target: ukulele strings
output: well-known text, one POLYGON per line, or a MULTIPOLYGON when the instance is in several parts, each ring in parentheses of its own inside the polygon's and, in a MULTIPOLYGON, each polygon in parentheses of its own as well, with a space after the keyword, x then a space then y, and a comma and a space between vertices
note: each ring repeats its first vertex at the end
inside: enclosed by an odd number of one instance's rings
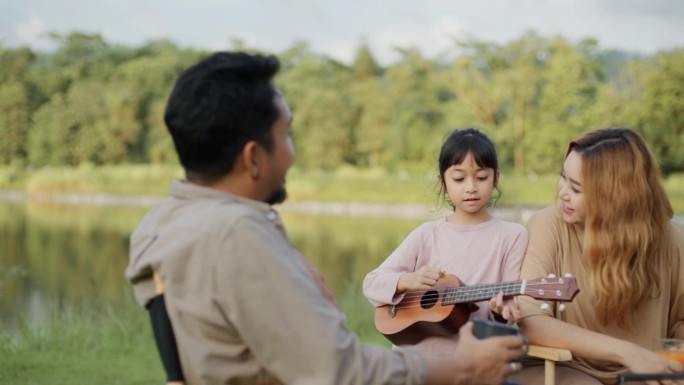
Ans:
POLYGON ((428 298, 438 297, 443 293, 446 295, 458 295, 463 292, 467 295, 471 295, 484 292, 491 292, 496 291, 497 295, 502 290, 505 294, 507 290, 513 289, 517 290, 513 293, 517 293, 522 285, 522 281, 515 281, 508 283, 504 283, 490 284, 478 286, 457 286, 440 289, 436 289, 419 291, 406 291, 403 300, 415 298, 413 297, 428 298))
MULTIPOLYGON (((505 283, 489 284, 478 286, 457 286, 440 289, 407 291, 402 299, 410 299, 413 297, 424 297, 428 298, 436 296, 439 297, 441 293, 447 293, 444 295, 453 295, 452 292, 462 292, 470 295, 483 292, 498 290, 497 293, 504 290, 504 294, 519 294, 519 290, 522 286, 522 281, 511 281, 513 282, 505 283), (507 289, 515 289, 515 291, 509 293, 505 293, 507 289)), ((525 287, 525 293, 539 291, 539 287, 548 286, 554 286, 554 284, 546 283, 532 282, 528 281, 525 287), (534 288, 534 290, 527 290, 530 288, 534 288)))
MULTIPOLYGON (((485 300, 496 296, 499 292, 503 291, 505 295, 520 295, 520 289, 522 286, 522 281, 514 281, 509 283, 486 285, 487 288, 479 287, 464 286, 447 288, 442 290, 414 291, 405 292, 406 294, 400 303, 392 306, 396 309, 407 309, 417 307, 422 307, 421 302, 427 302, 435 305, 441 297, 449 297, 449 299, 457 299, 453 304, 471 302, 475 298, 479 298, 486 294, 487 298, 482 298, 485 300), (513 291, 507 291, 504 289, 516 289, 513 291), (454 289, 450 292, 448 289, 454 289)), ((539 290, 545 286, 549 286, 549 283, 529 282, 525 288, 524 294, 539 294, 539 290)))

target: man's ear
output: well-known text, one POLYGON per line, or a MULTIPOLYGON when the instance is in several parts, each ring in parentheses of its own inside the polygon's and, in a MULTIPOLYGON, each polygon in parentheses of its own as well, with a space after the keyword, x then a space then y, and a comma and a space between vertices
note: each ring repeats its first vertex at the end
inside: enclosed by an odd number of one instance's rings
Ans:
POLYGON ((243 147, 242 151, 239 156, 239 159, 242 164, 244 168, 253 180, 258 180, 260 176, 260 152, 263 151, 260 145, 254 140, 249 140, 243 147))

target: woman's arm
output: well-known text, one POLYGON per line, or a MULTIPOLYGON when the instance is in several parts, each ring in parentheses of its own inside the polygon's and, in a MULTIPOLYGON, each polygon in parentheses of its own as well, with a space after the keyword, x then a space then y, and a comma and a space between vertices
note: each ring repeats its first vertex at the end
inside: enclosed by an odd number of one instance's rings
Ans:
POLYGON ((655 373, 672 372, 684 370, 683 366, 676 362, 668 360, 651 351, 632 343, 579 327, 545 315, 529 316, 519 322, 520 329, 528 337, 531 344, 569 349, 575 357, 618 363, 626 367, 633 373, 655 373))

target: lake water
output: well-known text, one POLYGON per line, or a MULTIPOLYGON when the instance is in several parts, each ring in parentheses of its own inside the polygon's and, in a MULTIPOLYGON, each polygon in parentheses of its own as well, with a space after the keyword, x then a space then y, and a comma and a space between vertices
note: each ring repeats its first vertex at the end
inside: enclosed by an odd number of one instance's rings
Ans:
MULTIPOLYGON (((93 304, 105 303, 112 307, 130 305, 130 289, 123 276, 128 260, 128 244, 130 233, 148 209, 144 207, 126 207, 15 202, 11 203, 0 203, 0 326, 6 334, 23 325, 41 325, 48 321, 51 315, 63 309, 76 309, 93 304)), ((322 271, 336 296, 342 295, 349 284, 359 286, 364 275, 380 263, 422 219, 416 218, 328 215, 300 214, 300 210, 283 211, 283 219, 292 243, 322 271)))
MULTIPOLYGON (((130 233, 148 209, 144 207, 101 205, 79 205, 48 202, 0 202, 0 325, 2 333, 10 333, 23 325, 41 325, 49 321, 50 316, 64 309, 77 309, 96 304, 106 304, 115 310, 119 306, 131 306, 131 291, 123 276, 128 260, 128 245, 130 233)), ((291 242, 321 270, 333 292, 338 298, 351 290, 361 290, 361 282, 366 273, 376 267, 404 238, 415 226, 442 214, 420 206, 399 207, 387 206, 300 204, 285 204, 281 211, 291 242)), ((496 212, 502 218, 524 223, 534 209, 518 209, 496 212)))

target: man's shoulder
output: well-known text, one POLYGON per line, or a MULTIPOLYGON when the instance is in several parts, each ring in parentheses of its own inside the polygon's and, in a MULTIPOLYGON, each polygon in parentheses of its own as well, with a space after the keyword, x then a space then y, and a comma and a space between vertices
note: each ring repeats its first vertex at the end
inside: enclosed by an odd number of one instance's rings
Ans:
POLYGON ((186 223, 193 226, 210 225, 217 222, 224 224, 238 221, 243 218, 247 217, 258 218, 263 217, 263 213, 253 206, 238 201, 222 199, 207 199, 189 200, 170 199, 153 208, 146 214, 141 223, 160 223, 167 224, 174 223, 181 224, 186 223))
POLYGON ((208 245, 212 244, 216 245, 226 240, 235 238, 228 235, 245 227, 255 228, 262 227, 268 222, 264 214, 257 209, 246 204, 218 200, 186 201, 170 200, 155 207, 146 214, 132 233, 130 238, 131 258, 147 250, 150 242, 172 245, 177 248, 184 247, 192 247, 191 245, 200 243, 208 245), (247 222, 255 223, 255 226, 244 226, 247 222))

